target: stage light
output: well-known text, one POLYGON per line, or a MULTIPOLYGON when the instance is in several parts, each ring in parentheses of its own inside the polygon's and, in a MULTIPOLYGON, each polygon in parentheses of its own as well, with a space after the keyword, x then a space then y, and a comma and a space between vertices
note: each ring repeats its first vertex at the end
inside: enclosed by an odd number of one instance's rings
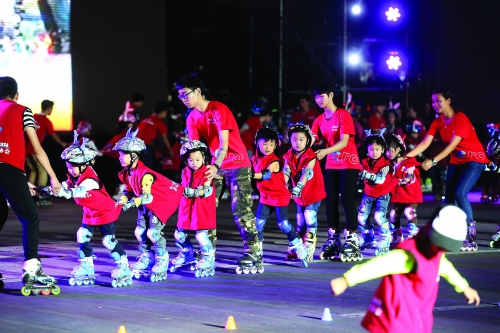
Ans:
POLYGON ((402 63, 400 57, 399 57, 396 52, 393 56, 392 53, 388 59, 387 59, 386 63, 388 67, 389 70, 398 70, 402 65, 402 63))
POLYGON ((360 58, 358 54, 351 54, 348 59, 349 63, 349 64, 354 65, 358 65, 360 61, 360 58))
POLYGON ((354 5, 351 10, 352 10, 352 13, 356 15, 360 14, 361 12, 361 7, 358 5, 354 5))
POLYGON ((387 20, 390 21, 396 22, 401 16, 401 15, 398 8, 396 7, 397 8, 390 7, 385 13, 387 17, 387 20))

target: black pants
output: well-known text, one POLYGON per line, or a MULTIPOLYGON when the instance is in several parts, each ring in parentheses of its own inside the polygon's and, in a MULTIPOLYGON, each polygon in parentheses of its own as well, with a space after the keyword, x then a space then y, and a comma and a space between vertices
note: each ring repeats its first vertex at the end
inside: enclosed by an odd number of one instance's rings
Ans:
MULTIPOLYGON (((92 234, 94 235, 95 229, 99 229, 103 237, 107 235, 115 235, 115 226, 114 222, 108 224, 96 226, 86 225, 88 224, 82 224, 82 228, 86 229, 92 234)), ((80 250, 84 253, 85 257, 92 257, 93 250, 89 239, 87 242, 79 244, 80 250)), ((121 256, 126 255, 121 244, 117 243, 111 253, 116 252, 121 256)))
POLYGON ((341 194, 340 198, 346 217, 347 229, 357 229, 357 208, 354 201, 357 190, 357 182, 359 171, 354 169, 344 169, 340 170, 330 169, 325 169, 324 173, 325 189, 327 194, 326 201, 326 211, 328 226, 330 228, 339 228, 339 194, 341 194))
POLYGON ((2 198, 0 198, 0 213, 4 216, 3 221, 0 221, 0 230, 6 220, 4 211, 7 207, 4 197, 9 201, 12 209, 17 216, 22 225, 22 237, 25 260, 34 258, 38 258, 39 228, 39 216, 34 202, 31 196, 27 183, 26 175, 20 170, 7 163, 0 163, 0 190, 2 193, 2 198))

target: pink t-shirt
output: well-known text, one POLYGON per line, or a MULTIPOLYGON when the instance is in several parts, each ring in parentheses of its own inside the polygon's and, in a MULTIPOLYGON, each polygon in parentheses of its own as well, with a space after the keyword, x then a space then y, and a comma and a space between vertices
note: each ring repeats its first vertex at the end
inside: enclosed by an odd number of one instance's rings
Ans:
POLYGON ((486 156, 484 148, 479 140, 472 124, 466 115, 462 112, 458 112, 452 117, 450 124, 445 124, 444 117, 441 113, 432 123, 427 133, 432 136, 435 136, 438 131, 443 141, 448 145, 451 141, 453 135, 460 136, 462 139, 450 155, 450 164, 462 164, 470 162, 490 163, 486 156))
POLYGON ((212 155, 214 156, 213 163, 215 162, 215 153, 219 148, 219 131, 224 130, 229 130, 229 136, 228 151, 224 160, 220 166, 221 169, 234 169, 246 167, 251 167, 251 163, 239 133, 239 128, 233 115, 227 106, 222 103, 215 101, 210 101, 204 113, 194 109, 189 115, 186 121, 186 126, 188 130, 190 140, 199 140, 202 138, 207 142, 212 155))
POLYGON ((324 138, 328 147, 332 146, 336 143, 340 141, 341 135, 348 134, 349 138, 347 146, 337 152, 327 155, 326 169, 353 169, 360 170, 361 168, 360 162, 354 139, 355 134, 354 124, 351 116, 345 109, 339 108, 333 113, 330 119, 326 119, 325 112, 317 117, 312 126, 312 132, 317 136, 324 138))

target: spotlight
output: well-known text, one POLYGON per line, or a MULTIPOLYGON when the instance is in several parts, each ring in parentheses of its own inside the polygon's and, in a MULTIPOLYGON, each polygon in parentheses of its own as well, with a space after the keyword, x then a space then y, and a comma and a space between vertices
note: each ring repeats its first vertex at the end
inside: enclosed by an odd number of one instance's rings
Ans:
POLYGON ((390 55, 386 62, 387 65, 389 70, 398 70, 402 65, 402 63, 400 57, 399 57, 396 52, 395 55, 390 55))
POLYGON ((398 8, 396 7, 397 8, 390 7, 385 13, 387 17, 387 20, 390 21, 396 22, 401 16, 401 15, 398 8))
POLYGON ((351 10, 352 10, 352 13, 356 15, 360 14, 361 12, 361 7, 358 5, 354 5, 351 10))
POLYGON ((351 65, 355 65, 359 64, 360 60, 360 58, 358 54, 351 54, 348 59, 348 60, 351 65))

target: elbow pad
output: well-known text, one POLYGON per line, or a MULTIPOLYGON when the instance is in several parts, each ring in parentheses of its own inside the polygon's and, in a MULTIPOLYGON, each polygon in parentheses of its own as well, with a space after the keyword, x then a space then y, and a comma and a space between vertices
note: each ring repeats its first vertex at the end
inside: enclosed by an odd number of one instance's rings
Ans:
POLYGON ((283 169, 283 171, 284 175, 290 178, 291 172, 291 168, 290 170, 289 166, 285 166, 287 167, 283 169))
POLYGON ((149 193, 145 193, 141 196, 142 202, 142 204, 150 204, 153 200, 153 195, 149 193))
POLYGON ((387 166, 383 168, 375 175, 374 183, 377 184, 382 184, 385 182, 386 176, 388 173, 391 167, 387 166))
POLYGON ((70 199, 73 198, 73 192, 70 190, 64 188, 60 188, 62 189, 54 196, 61 197, 66 199, 70 199))
POLYGON ((313 178, 314 173, 313 169, 308 168, 304 168, 302 171, 302 176, 306 175, 308 181, 313 178))
POLYGON ((198 189, 203 191, 204 192, 203 197, 206 198, 212 195, 213 193, 213 187, 211 186, 199 186, 198 189))
POLYGON ((87 189, 85 187, 81 186, 77 186, 71 189, 72 195, 72 197, 77 198, 82 198, 86 197, 87 193, 87 189))

